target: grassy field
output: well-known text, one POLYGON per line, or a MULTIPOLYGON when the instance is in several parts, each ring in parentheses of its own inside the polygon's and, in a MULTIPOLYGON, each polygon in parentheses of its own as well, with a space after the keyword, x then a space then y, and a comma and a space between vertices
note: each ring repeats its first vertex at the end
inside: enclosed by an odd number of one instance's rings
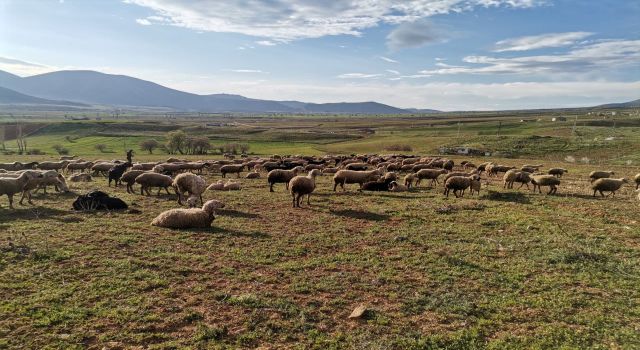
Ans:
MULTIPOLYGON (((515 121, 502 123, 504 135, 496 136, 496 123, 470 123, 459 140, 508 147, 523 144, 520 159, 496 159, 501 163, 513 165, 542 162, 546 168, 556 165, 570 169, 556 196, 504 189, 497 179, 485 178, 480 196, 446 199, 441 188, 422 187, 407 193, 359 193, 352 184, 346 193, 332 193, 330 176, 321 177, 311 205, 295 210, 282 184, 269 194, 265 179, 243 180, 241 192, 207 192, 204 198, 224 200, 226 208, 218 212, 212 228, 197 230, 168 230, 148 225, 163 210, 177 207, 174 196, 146 197, 107 187, 105 178, 72 187, 72 193, 35 196, 36 205, 9 210, 3 196, 0 206, 0 348, 15 349, 241 348, 346 349, 482 349, 557 348, 634 349, 640 347, 640 242, 639 204, 629 184, 614 199, 591 198, 586 174, 599 166, 579 162, 587 156, 628 177, 640 171, 635 162, 640 154, 635 126, 615 128, 582 125, 578 130, 584 136, 571 136, 571 125, 540 127, 515 121), (95 188, 106 189, 140 212, 74 212, 69 209, 76 195, 95 188), (368 308, 363 319, 347 319, 352 310, 361 304, 368 308), (555 142, 527 143, 531 136, 549 136, 555 142), (586 141, 612 135, 614 140, 586 146, 586 141), (562 161, 569 154, 579 161, 562 161)), ((340 133, 336 138, 272 140, 289 132, 272 121, 249 123, 239 132, 200 130, 215 142, 233 139, 250 142, 254 154, 381 151, 385 144, 411 143, 417 152, 432 153, 441 145, 457 144, 457 124, 428 126, 429 120, 381 120, 373 134, 365 132, 367 120, 329 122, 314 120, 293 123, 303 132, 340 133), (248 128, 267 128, 248 137, 248 128)), ((167 130, 136 131, 117 122, 122 134, 92 126, 53 125, 29 137, 43 149, 74 131, 80 137, 67 147, 85 157, 122 157, 122 142, 134 144, 137 137, 163 137, 167 130), (91 143, 109 142, 113 154, 97 154, 91 143)), ((138 151, 140 159, 166 159, 166 153, 149 156, 138 151)), ((221 178, 216 174, 207 174, 208 183, 221 178)), ((12 154, 0 160, 26 159, 12 154)), ((182 126, 196 132, 192 124, 182 126)))

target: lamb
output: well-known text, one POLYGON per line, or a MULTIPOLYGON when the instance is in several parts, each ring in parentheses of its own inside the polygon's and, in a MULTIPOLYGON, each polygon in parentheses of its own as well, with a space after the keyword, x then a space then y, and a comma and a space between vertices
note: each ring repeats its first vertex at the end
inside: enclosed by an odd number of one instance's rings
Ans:
POLYGON ((24 188, 28 181, 37 178, 41 178, 43 177, 42 173, 32 172, 23 172, 19 177, 15 178, 0 178, 0 196, 7 195, 9 202, 9 207, 14 210, 13 203, 13 196, 17 193, 22 192, 24 188))
POLYGON ((392 181, 389 185, 389 191, 394 192, 405 192, 409 190, 409 189, 407 186, 400 184, 395 181, 392 181))
POLYGON ((247 179, 257 179, 261 177, 259 172, 255 171, 254 171, 247 173, 245 177, 247 179))
POLYGON ((91 182, 92 180, 92 176, 89 174, 85 173, 81 173, 81 174, 72 175, 69 179, 72 182, 91 182))
POLYGON ((531 181, 533 185, 533 190, 535 193, 536 187, 541 194, 541 186, 550 187, 548 194, 555 194, 557 191, 557 187, 560 183, 560 180, 554 175, 539 175, 531 177, 531 181))
POLYGON ((160 227, 176 229, 197 228, 209 228, 215 218, 214 213, 215 209, 222 208, 224 207, 224 203, 216 200, 210 200, 203 204, 202 208, 193 208, 187 209, 181 208, 168 210, 161 213, 152 221, 151 225, 160 227))
POLYGON ((451 190, 452 190, 457 199, 459 197, 463 197, 465 190, 471 186, 472 182, 476 181, 479 182, 481 178, 476 174, 467 177, 463 176, 454 176, 448 179, 445 183, 444 187, 445 187, 444 193, 447 198, 451 190), (461 191, 460 195, 458 195, 458 191, 461 191))
POLYGON ((230 164, 228 165, 223 165, 220 169, 221 174, 222 172, 222 177, 225 178, 227 173, 236 173, 238 178, 240 177, 240 174, 243 170, 245 166, 244 164, 230 164))
POLYGON ((411 188, 416 180, 417 182, 417 177, 415 174, 411 173, 409 174, 407 174, 404 178, 404 186, 408 187, 406 188, 411 188))
POLYGON ((126 185, 127 194, 128 193, 135 193, 133 186, 135 184, 135 180, 137 177, 146 172, 143 170, 131 170, 127 171, 121 176, 120 181, 126 185))
POLYGON ((640 173, 636 175, 635 174, 634 180, 636 184, 636 189, 637 191, 640 187, 640 173))
POLYGON ((162 188, 166 190, 167 194, 171 194, 168 189, 171 185, 172 187, 173 180, 170 176, 156 173, 154 172, 145 172, 136 177, 134 181, 141 185, 141 189, 140 193, 142 196, 146 192, 147 195, 151 196, 149 189, 151 187, 158 187, 157 195, 159 196, 162 188))
POLYGON ((109 188, 112 180, 115 182, 115 187, 117 187, 120 182, 122 175, 126 172, 129 167, 131 167, 131 163, 127 162, 126 163, 118 164, 109 169, 108 174, 108 186, 109 188))
POLYGON ((590 173, 589 176, 591 183, 592 183, 597 180, 603 178, 610 178, 612 174, 613 175, 616 174, 612 171, 594 171, 590 173))
POLYGON ((300 202, 303 196, 307 194, 307 204, 310 205, 310 194, 314 191, 316 186, 315 181, 316 177, 322 173, 319 170, 315 169, 309 172, 307 176, 297 176, 292 179, 289 184, 290 192, 292 196, 292 203, 293 207, 300 207, 300 202))
POLYGON ((289 190, 289 183, 291 179, 298 175, 304 169, 301 167, 296 167, 290 170, 278 169, 270 170, 267 176, 268 183, 270 187, 270 192, 274 192, 273 185, 277 183, 285 183, 286 189, 289 190))
POLYGON ((558 177, 562 177, 565 173, 568 173, 568 170, 563 168, 551 168, 548 170, 548 174, 551 175, 558 177))
POLYGON ((603 198, 604 196, 604 192, 610 192, 611 197, 615 197, 615 192, 621 188, 623 184, 629 183, 626 178, 615 179, 609 178, 600 178, 591 183, 591 187, 593 190, 593 197, 597 196, 596 195, 596 191, 600 193, 603 198))
POLYGON ((172 186, 178 196, 178 203, 182 205, 182 200, 185 193, 189 193, 190 196, 199 196, 201 203, 204 203, 202 199, 202 194, 207 188, 205 180, 201 177, 197 175, 190 173, 183 173, 176 176, 173 181, 172 186))
POLYGON ((430 185, 432 186, 439 183, 438 178, 441 175, 447 173, 447 170, 443 169, 421 169, 423 170, 419 170, 416 174, 417 180, 415 184, 417 187, 420 183, 422 179, 428 179, 432 181, 430 181, 430 185))
POLYGON ((334 193, 339 184, 344 192, 345 190, 344 184, 349 184, 358 183, 361 190, 364 183, 370 181, 377 179, 381 173, 381 169, 374 169, 376 170, 365 171, 343 170, 338 171, 334 176, 334 189, 334 193))

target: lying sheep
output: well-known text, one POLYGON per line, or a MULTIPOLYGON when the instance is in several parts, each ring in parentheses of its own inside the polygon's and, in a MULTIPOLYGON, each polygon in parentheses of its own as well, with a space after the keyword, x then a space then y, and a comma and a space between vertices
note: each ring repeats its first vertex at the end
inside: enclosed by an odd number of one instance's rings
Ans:
POLYGON ((228 174, 236 173, 238 178, 240 177, 240 174, 243 170, 245 166, 244 164, 230 164, 228 165, 223 165, 223 166, 219 168, 223 178, 225 178, 227 173, 228 174))
POLYGON ((261 177, 260 173, 256 171, 254 171, 247 173, 245 176, 246 179, 257 179, 261 177))
POLYGON ((224 191, 228 191, 241 190, 241 183, 236 181, 228 180, 224 185, 222 189, 224 191))
POLYGON ((444 191, 444 195, 448 196, 452 189, 456 198, 464 196, 464 193, 467 188, 471 187, 472 182, 480 182, 480 176, 475 174, 470 176, 464 177, 466 176, 454 176, 448 179, 447 180, 444 185, 445 189, 444 191), (460 195, 457 193, 460 192, 460 195))
POLYGON ((172 186, 173 180, 170 176, 157 173, 153 172, 145 172, 136 177, 134 181, 140 185, 141 189, 140 194, 144 195, 145 192, 149 197, 151 194, 148 188, 158 187, 157 195, 159 196, 162 188, 166 190, 167 194, 170 194, 168 188, 172 186))
POLYGON ((434 186, 435 184, 439 184, 438 177, 443 174, 447 174, 447 170, 443 169, 421 169, 423 170, 419 170, 416 174, 417 181, 416 181, 415 185, 418 186, 423 179, 427 179, 432 181, 430 181, 430 186, 434 186))
POLYGON ((220 191, 224 190, 225 182, 222 180, 217 181, 219 182, 213 183, 206 189, 209 191, 214 191, 212 190, 220 191))
POLYGON ((563 168, 551 168, 548 170, 548 174, 551 175, 558 177, 562 177, 565 173, 568 173, 568 170, 563 168))
POLYGON ((614 171, 592 171, 589 175, 589 176, 591 183, 592 183, 597 180, 603 178, 609 178, 616 173, 612 172, 614 171))
POLYGON ((146 172, 144 171, 146 170, 130 170, 123 173, 120 179, 120 182, 125 184, 126 186, 127 193, 135 193, 133 186, 135 183, 135 179, 140 175, 146 172))
POLYGON ((86 173, 82 173, 80 174, 73 175, 68 179, 72 182, 90 182, 92 181, 92 177, 90 174, 86 173))
POLYGON ((600 193, 603 198, 604 196, 604 192, 610 192, 611 197, 615 197, 615 192, 621 188, 625 184, 629 181, 625 178, 616 179, 606 178, 600 178, 591 183, 591 187, 593 190, 593 197, 595 197, 597 191, 600 193))
POLYGON ((389 191, 394 192, 405 192, 409 190, 409 189, 407 186, 400 184, 395 181, 392 181, 389 185, 389 191))
POLYGON ((333 189, 334 193, 339 184, 344 192, 345 190, 344 184, 349 184, 358 183, 361 190, 364 183, 375 180, 379 177, 381 173, 381 169, 374 169, 376 170, 365 171, 343 170, 338 171, 334 176, 334 185, 333 189))
POLYGON ((178 196, 178 203, 182 205, 182 201, 185 194, 187 193, 191 196, 199 196, 201 203, 204 203, 202 199, 202 193, 207 189, 206 181, 201 177, 197 175, 190 173, 183 173, 176 176, 173 181, 172 186, 178 196))
POLYGON ((394 181, 393 179, 383 179, 385 178, 375 181, 371 181, 364 183, 360 191, 388 191, 390 187, 390 183, 394 181))
POLYGON ((290 170, 278 169, 270 170, 267 176, 268 183, 270 187, 270 192, 274 192, 273 185, 277 183, 285 183, 286 189, 289 190, 289 184, 290 180, 299 174, 304 169, 299 166, 290 170))
POLYGON ((13 196, 17 193, 23 192, 23 189, 28 181, 37 178, 41 178, 43 177, 42 173, 26 172, 15 178, 0 178, 0 196, 7 195, 9 202, 9 207, 14 210, 13 203, 13 196))
POLYGON ((307 194, 307 204, 310 205, 310 194, 314 191, 316 186, 315 181, 316 177, 322 173, 319 170, 315 169, 309 172, 307 176, 297 176, 292 179, 289 184, 290 192, 292 196, 292 203, 293 207, 300 207, 300 202, 303 196, 307 194))
POLYGON ((560 185, 560 180, 554 175, 539 175, 531 177, 531 182, 533 185, 533 190, 535 193, 536 187, 541 194, 541 187, 545 186, 551 188, 547 194, 555 194, 557 191, 557 186, 560 185))
POLYGON ((160 227, 177 229, 196 228, 205 228, 210 227, 214 219, 214 209, 223 208, 225 203, 215 200, 210 200, 203 204, 202 208, 193 208, 187 209, 181 208, 168 210, 161 213, 152 221, 151 225, 160 227))

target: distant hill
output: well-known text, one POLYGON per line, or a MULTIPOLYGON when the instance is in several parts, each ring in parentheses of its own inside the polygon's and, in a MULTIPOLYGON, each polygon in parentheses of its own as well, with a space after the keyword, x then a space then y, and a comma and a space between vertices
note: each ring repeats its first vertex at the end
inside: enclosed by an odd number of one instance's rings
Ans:
POLYGON ((596 106, 596 108, 640 108, 640 99, 636 100, 622 103, 615 103, 607 104, 596 106))
POLYGON ((441 113, 441 111, 432 109, 424 109, 410 108, 406 109, 406 110, 412 113, 441 113))
POLYGON ((183 111, 210 112, 237 112, 260 113, 268 112, 291 113, 339 113, 362 114, 388 114, 409 113, 405 110, 375 102, 349 103, 332 103, 318 104, 295 101, 277 101, 253 99, 238 95, 222 94, 201 95, 189 93, 165 87, 155 83, 123 75, 104 74, 97 71, 59 71, 22 78, 0 70, 0 86, 27 95, 43 99, 72 101, 89 104, 113 106, 148 107, 160 107, 183 111))
POLYGON ((6 88, 0 87, 0 104, 8 104, 15 105, 13 104, 28 105, 46 105, 69 106, 73 106, 78 107, 87 105, 83 104, 65 101, 61 101, 51 100, 35 97, 20 93, 6 88))

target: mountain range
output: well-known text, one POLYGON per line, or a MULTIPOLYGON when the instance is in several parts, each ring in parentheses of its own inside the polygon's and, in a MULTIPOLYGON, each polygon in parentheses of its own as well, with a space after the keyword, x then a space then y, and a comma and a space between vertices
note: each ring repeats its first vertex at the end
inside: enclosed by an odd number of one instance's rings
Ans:
POLYGON ((0 104, 48 104, 63 105, 76 104, 143 108, 147 107, 166 108, 178 111, 205 112, 235 112, 258 113, 272 112, 283 113, 339 113, 362 114, 403 114, 416 112, 375 102, 347 103, 308 103, 296 101, 277 101, 253 99, 238 95, 224 94, 199 95, 168 88, 155 83, 123 75, 114 75, 91 71, 59 71, 26 77, 21 77, 0 70, 0 104))

